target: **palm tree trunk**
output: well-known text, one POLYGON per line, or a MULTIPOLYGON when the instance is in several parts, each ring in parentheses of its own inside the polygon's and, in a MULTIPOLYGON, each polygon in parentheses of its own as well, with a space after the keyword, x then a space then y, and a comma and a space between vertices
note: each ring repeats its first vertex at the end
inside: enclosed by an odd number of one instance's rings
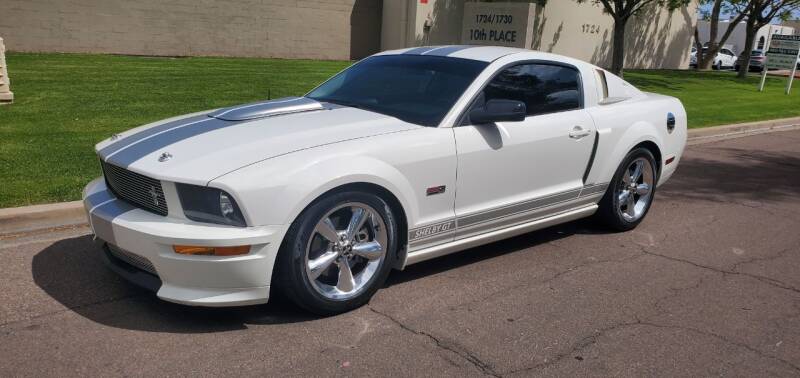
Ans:
POLYGON ((702 62, 698 59, 698 68, 701 70, 710 70, 718 53, 721 48, 720 44, 718 43, 719 21, 720 15, 722 8, 722 0, 715 0, 712 9, 709 25, 709 34, 708 49, 704 55, 702 62))
POLYGON ((694 34, 695 46, 696 52, 696 69, 701 69, 704 65, 706 58, 702 48, 702 43, 700 42, 699 31, 697 27, 695 27, 694 34))
POLYGON ((755 19, 751 17, 746 24, 746 36, 744 50, 740 56, 739 61, 739 66, 738 77, 743 79, 747 77, 749 70, 749 64, 751 57, 756 35, 758 31, 759 27, 755 19))

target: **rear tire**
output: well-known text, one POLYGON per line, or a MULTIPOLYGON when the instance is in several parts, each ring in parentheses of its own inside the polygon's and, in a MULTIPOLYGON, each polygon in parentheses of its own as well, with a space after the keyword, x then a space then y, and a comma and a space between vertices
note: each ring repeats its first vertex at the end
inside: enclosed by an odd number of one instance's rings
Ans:
POLYGON ((383 285, 395 262, 398 236, 397 220, 388 203, 377 195, 358 191, 346 191, 325 196, 311 204, 292 224, 285 237, 275 265, 276 275, 275 284, 287 298, 308 311, 325 316, 346 312, 366 304, 379 288, 383 285))
POLYGON ((599 205, 596 218, 603 225, 615 231, 628 231, 637 227, 643 220, 648 213, 655 195, 658 172, 655 159, 652 153, 646 148, 637 148, 628 153, 618 168, 606 192, 599 205))

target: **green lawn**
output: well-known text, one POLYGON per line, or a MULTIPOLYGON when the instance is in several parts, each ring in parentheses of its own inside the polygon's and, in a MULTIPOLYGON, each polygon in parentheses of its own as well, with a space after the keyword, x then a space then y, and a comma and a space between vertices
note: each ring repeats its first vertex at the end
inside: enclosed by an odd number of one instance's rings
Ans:
MULTIPOLYGON (((98 55, 8 53, 7 58, 16 100, 13 105, 0 106, 0 208, 78 199, 84 184, 100 174, 92 146, 111 134, 166 117, 263 99, 301 94, 351 63, 323 61, 228 58, 159 58, 98 55)), ((679 97, 687 107, 691 127, 697 127, 800 115, 800 93, 784 97, 782 90, 783 80, 770 79, 767 93, 757 93, 756 75, 747 82, 736 81, 733 73, 698 73, 679 71, 630 71, 625 77, 643 89, 679 97)))
POLYGON ((292 95, 300 95, 347 66, 350 62, 327 62, 300 60, 201 58, 158 58, 97 55, 8 53, 7 60, 15 101, 12 105, 0 106, 0 208, 79 199, 81 190, 86 183, 101 173, 93 149, 94 144, 116 132, 175 115, 266 99, 269 93, 273 98, 292 95))
POLYGON ((658 71, 628 71, 624 78, 644 91, 654 92, 676 97, 682 101, 687 111, 690 128, 694 128, 800 116, 800 79, 796 81, 791 95, 785 95, 785 86, 788 79, 768 77, 767 85, 763 93, 757 92, 761 74, 754 73, 746 80, 739 80, 734 72, 658 71))

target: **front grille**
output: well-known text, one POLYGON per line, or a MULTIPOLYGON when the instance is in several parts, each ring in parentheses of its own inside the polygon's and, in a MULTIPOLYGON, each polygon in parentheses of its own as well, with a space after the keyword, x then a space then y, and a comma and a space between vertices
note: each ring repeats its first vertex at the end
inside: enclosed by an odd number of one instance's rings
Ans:
POLYGON ((102 161, 101 164, 107 184, 112 191, 117 197, 145 210, 161 215, 166 216, 168 212, 167 206, 161 183, 160 181, 102 161))
POLYGON ((124 250, 109 243, 108 248, 109 252, 115 257, 124 262, 134 267, 154 275, 157 275, 156 271, 152 263, 146 258, 132 253, 124 250))

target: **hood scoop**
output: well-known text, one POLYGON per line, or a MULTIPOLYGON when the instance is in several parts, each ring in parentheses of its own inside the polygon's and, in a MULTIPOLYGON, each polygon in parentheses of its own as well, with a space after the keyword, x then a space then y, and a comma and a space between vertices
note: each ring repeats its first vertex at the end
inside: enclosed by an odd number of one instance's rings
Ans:
POLYGON ((295 113, 321 110, 326 109, 321 103, 311 99, 303 97, 288 97, 269 101, 238 106, 221 109, 209 114, 208 116, 222 120, 231 121, 243 121, 283 115, 295 113))

